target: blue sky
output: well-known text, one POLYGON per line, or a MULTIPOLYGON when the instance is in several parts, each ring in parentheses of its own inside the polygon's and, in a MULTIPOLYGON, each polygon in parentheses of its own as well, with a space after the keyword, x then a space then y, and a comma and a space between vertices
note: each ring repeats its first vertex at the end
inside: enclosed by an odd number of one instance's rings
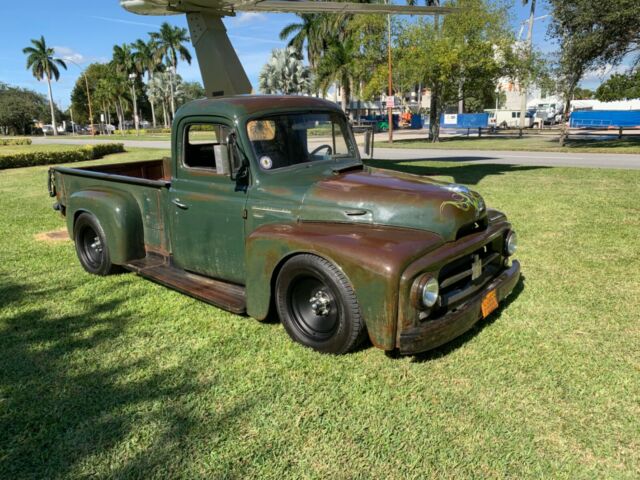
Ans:
MULTIPOLYGON (((83 67, 94 61, 106 61, 110 58, 113 45, 132 42, 139 38, 146 38, 148 32, 156 30, 163 21, 186 27, 186 20, 183 16, 153 17, 139 16, 127 12, 120 7, 118 0, 32 0, 28 1, 2 0, 1 14, 2 26, 0 30, 0 81, 46 93, 46 83, 36 81, 25 68, 25 58, 21 50, 29 44, 30 39, 44 35, 49 45, 56 47, 59 57, 73 59, 81 68, 69 62, 68 71, 62 73, 60 81, 53 86, 55 101, 64 108, 68 107, 70 92, 83 67)), ((259 71, 268 58, 272 49, 284 46, 277 36, 283 26, 296 20, 295 16, 288 14, 274 14, 250 13, 224 19, 232 42, 249 77, 255 88, 259 71)), ((535 22, 534 43, 547 52, 554 47, 545 40, 547 18, 535 22)), ((515 32, 519 30, 520 22, 528 17, 527 8, 521 5, 521 0, 516 0, 511 14, 515 32)), ((191 66, 183 62, 178 72, 187 80, 201 80, 195 56, 191 66)), ((601 80, 595 75, 590 75, 583 84, 590 87, 597 86, 601 80)), ((544 2, 537 2, 541 4, 536 15, 545 15, 544 2)))

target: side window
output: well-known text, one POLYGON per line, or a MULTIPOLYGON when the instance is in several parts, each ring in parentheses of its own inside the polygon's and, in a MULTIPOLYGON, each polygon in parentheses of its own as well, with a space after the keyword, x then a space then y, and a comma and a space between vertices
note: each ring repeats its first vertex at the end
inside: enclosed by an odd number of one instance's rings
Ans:
POLYGON ((221 160, 216 158, 216 154, 217 146, 226 144, 226 140, 231 131, 231 129, 225 125, 212 123, 199 123, 186 126, 184 137, 184 157, 183 162, 186 167, 211 170, 214 174, 222 167, 215 162, 221 160))

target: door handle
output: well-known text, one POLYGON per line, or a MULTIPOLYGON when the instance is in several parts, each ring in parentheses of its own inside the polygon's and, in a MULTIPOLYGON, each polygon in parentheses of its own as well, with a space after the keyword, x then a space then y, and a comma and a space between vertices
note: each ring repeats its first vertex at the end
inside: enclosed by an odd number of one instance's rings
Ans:
POLYGON ((172 200, 172 204, 173 202, 178 208, 183 209, 185 210, 189 208, 188 205, 187 205, 183 203, 178 199, 177 198, 172 200))

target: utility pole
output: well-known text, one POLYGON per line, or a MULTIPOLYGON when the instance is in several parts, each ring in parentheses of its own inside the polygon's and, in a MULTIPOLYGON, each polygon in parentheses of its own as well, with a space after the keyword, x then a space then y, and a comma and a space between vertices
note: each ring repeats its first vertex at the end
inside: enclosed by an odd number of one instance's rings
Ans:
POLYGON ((89 112, 89 117, 91 129, 91 136, 95 136, 96 133, 94 128, 93 127, 93 120, 92 105, 90 93, 89 85, 86 73, 86 71, 83 71, 83 75, 85 80, 85 85, 87 93, 88 104, 89 112))
MULTIPOLYGON (((531 3, 528 30, 525 51, 528 59, 530 58, 532 51, 532 39, 535 10, 536 0, 529 0, 531 3)), ((521 95, 520 121, 519 123, 522 130, 525 126, 526 103, 527 99, 527 91, 522 81, 520 85, 521 95)))
MULTIPOLYGON (((81 75, 84 77, 88 103, 89 117, 89 126, 93 125, 92 105, 90 92, 88 78, 86 74, 86 68, 84 71, 79 64, 72 60, 66 59, 68 61, 74 64, 81 71, 81 75)), ((95 136, 95 132, 92 126, 91 128, 91 134, 95 136)))
MULTIPOLYGON (((389 143, 393 143, 393 106, 394 102, 392 80, 392 63, 391 40, 391 15, 388 15, 388 96, 387 100, 388 116, 388 139, 389 143), (390 103, 390 98, 392 103, 390 103)), ((386 1, 389 3, 389 0, 386 1)))

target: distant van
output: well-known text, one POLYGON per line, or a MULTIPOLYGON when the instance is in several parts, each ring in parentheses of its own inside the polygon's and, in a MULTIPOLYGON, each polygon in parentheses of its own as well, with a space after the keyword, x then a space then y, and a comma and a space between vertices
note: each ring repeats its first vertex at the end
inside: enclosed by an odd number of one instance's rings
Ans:
MULTIPOLYGON (((520 120, 521 112, 518 110, 502 110, 488 109, 484 111, 489 113, 489 126, 497 128, 520 128, 520 120)), ((534 126, 535 122, 534 114, 530 111, 526 111, 525 114, 524 128, 530 128, 534 126)))

